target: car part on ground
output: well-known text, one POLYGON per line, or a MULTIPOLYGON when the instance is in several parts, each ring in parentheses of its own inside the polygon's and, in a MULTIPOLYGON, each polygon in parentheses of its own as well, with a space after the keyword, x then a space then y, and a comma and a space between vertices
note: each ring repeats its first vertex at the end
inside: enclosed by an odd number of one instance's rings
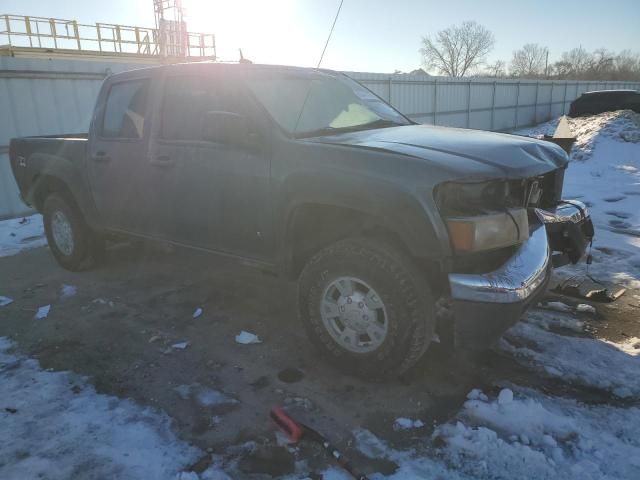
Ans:
POLYGON ((297 443, 303 439, 308 439, 318 444, 347 472, 354 478, 358 480, 367 480, 367 476, 357 471, 343 454, 334 446, 330 443, 326 437, 310 427, 294 420, 289 414, 279 407, 273 407, 270 412, 270 416, 275 423, 287 434, 291 443, 297 443))

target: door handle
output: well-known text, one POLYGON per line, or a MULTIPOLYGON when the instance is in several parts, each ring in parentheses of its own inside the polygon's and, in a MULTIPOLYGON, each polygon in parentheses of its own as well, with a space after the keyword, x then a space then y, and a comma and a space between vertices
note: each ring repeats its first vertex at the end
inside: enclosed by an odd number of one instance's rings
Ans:
POLYGON ((150 163, 155 166, 163 168, 167 168, 174 167, 175 165, 175 161, 170 158, 169 156, 165 155, 160 155, 153 159, 152 159, 150 163))
POLYGON ((106 154, 106 152, 101 151, 97 151, 93 157, 93 160, 97 162, 101 162, 105 163, 110 161, 111 157, 106 154))

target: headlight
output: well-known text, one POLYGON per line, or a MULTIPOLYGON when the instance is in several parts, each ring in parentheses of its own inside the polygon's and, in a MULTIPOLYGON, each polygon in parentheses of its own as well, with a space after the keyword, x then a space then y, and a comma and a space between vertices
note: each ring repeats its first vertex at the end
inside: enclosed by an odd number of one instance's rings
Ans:
POLYGON ((473 182, 450 182, 439 185, 436 190, 435 195, 435 199, 442 216, 471 215, 489 211, 502 210, 507 207, 515 207, 520 205, 509 205, 509 183, 502 180, 491 180, 493 181, 473 182))
POLYGON ((474 216, 454 217, 445 218, 452 246, 457 253, 468 253, 505 247, 517 244, 527 239, 529 234, 527 209, 521 208, 519 209, 510 209, 506 211, 474 216))

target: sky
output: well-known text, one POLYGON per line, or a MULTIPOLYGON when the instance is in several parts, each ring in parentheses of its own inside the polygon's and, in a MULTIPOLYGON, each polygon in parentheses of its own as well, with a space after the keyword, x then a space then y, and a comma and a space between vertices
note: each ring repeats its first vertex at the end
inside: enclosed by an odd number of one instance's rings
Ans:
MULTIPOLYGON (((466 20, 474 20, 491 30, 495 37, 495 46, 487 60, 510 60, 513 51, 527 43, 539 43, 550 48, 550 62, 559 58, 562 52, 578 46, 591 50, 602 47, 615 51, 626 49, 640 51, 640 0, 587 0, 485 1, 463 0, 345 0, 322 66, 340 70, 380 72, 410 71, 421 66, 420 47, 422 37, 466 20)), ((316 66, 340 0, 183 0, 189 31, 215 33, 219 59, 233 61, 239 58, 238 49, 242 48, 244 56, 257 63, 265 63, 316 66)), ((153 0, 0 0, 0 13, 72 19, 85 24, 99 22, 154 27, 153 0)))

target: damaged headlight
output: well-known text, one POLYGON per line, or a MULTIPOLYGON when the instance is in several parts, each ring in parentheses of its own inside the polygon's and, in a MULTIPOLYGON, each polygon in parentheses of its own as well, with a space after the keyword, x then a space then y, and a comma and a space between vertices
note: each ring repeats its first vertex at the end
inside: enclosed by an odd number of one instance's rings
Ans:
POLYGON ((458 217, 451 217, 445 218, 452 246, 457 253, 468 253, 505 247, 515 245, 527 239, 529 234, 527 209, 521 208, 519 209, 510 209, 503 212, 488 213, 474 216, 458 217))
POLYGON ((458 253, 468 253, 501 248, 518 244, 528 238, 529 230, 527 210, 514 202, 510 190, 510 183, 501 180, 478 182, 450 182, 438 186, 435 192, 435 199, 439 210, 447 226, 452 247, 458 253))

